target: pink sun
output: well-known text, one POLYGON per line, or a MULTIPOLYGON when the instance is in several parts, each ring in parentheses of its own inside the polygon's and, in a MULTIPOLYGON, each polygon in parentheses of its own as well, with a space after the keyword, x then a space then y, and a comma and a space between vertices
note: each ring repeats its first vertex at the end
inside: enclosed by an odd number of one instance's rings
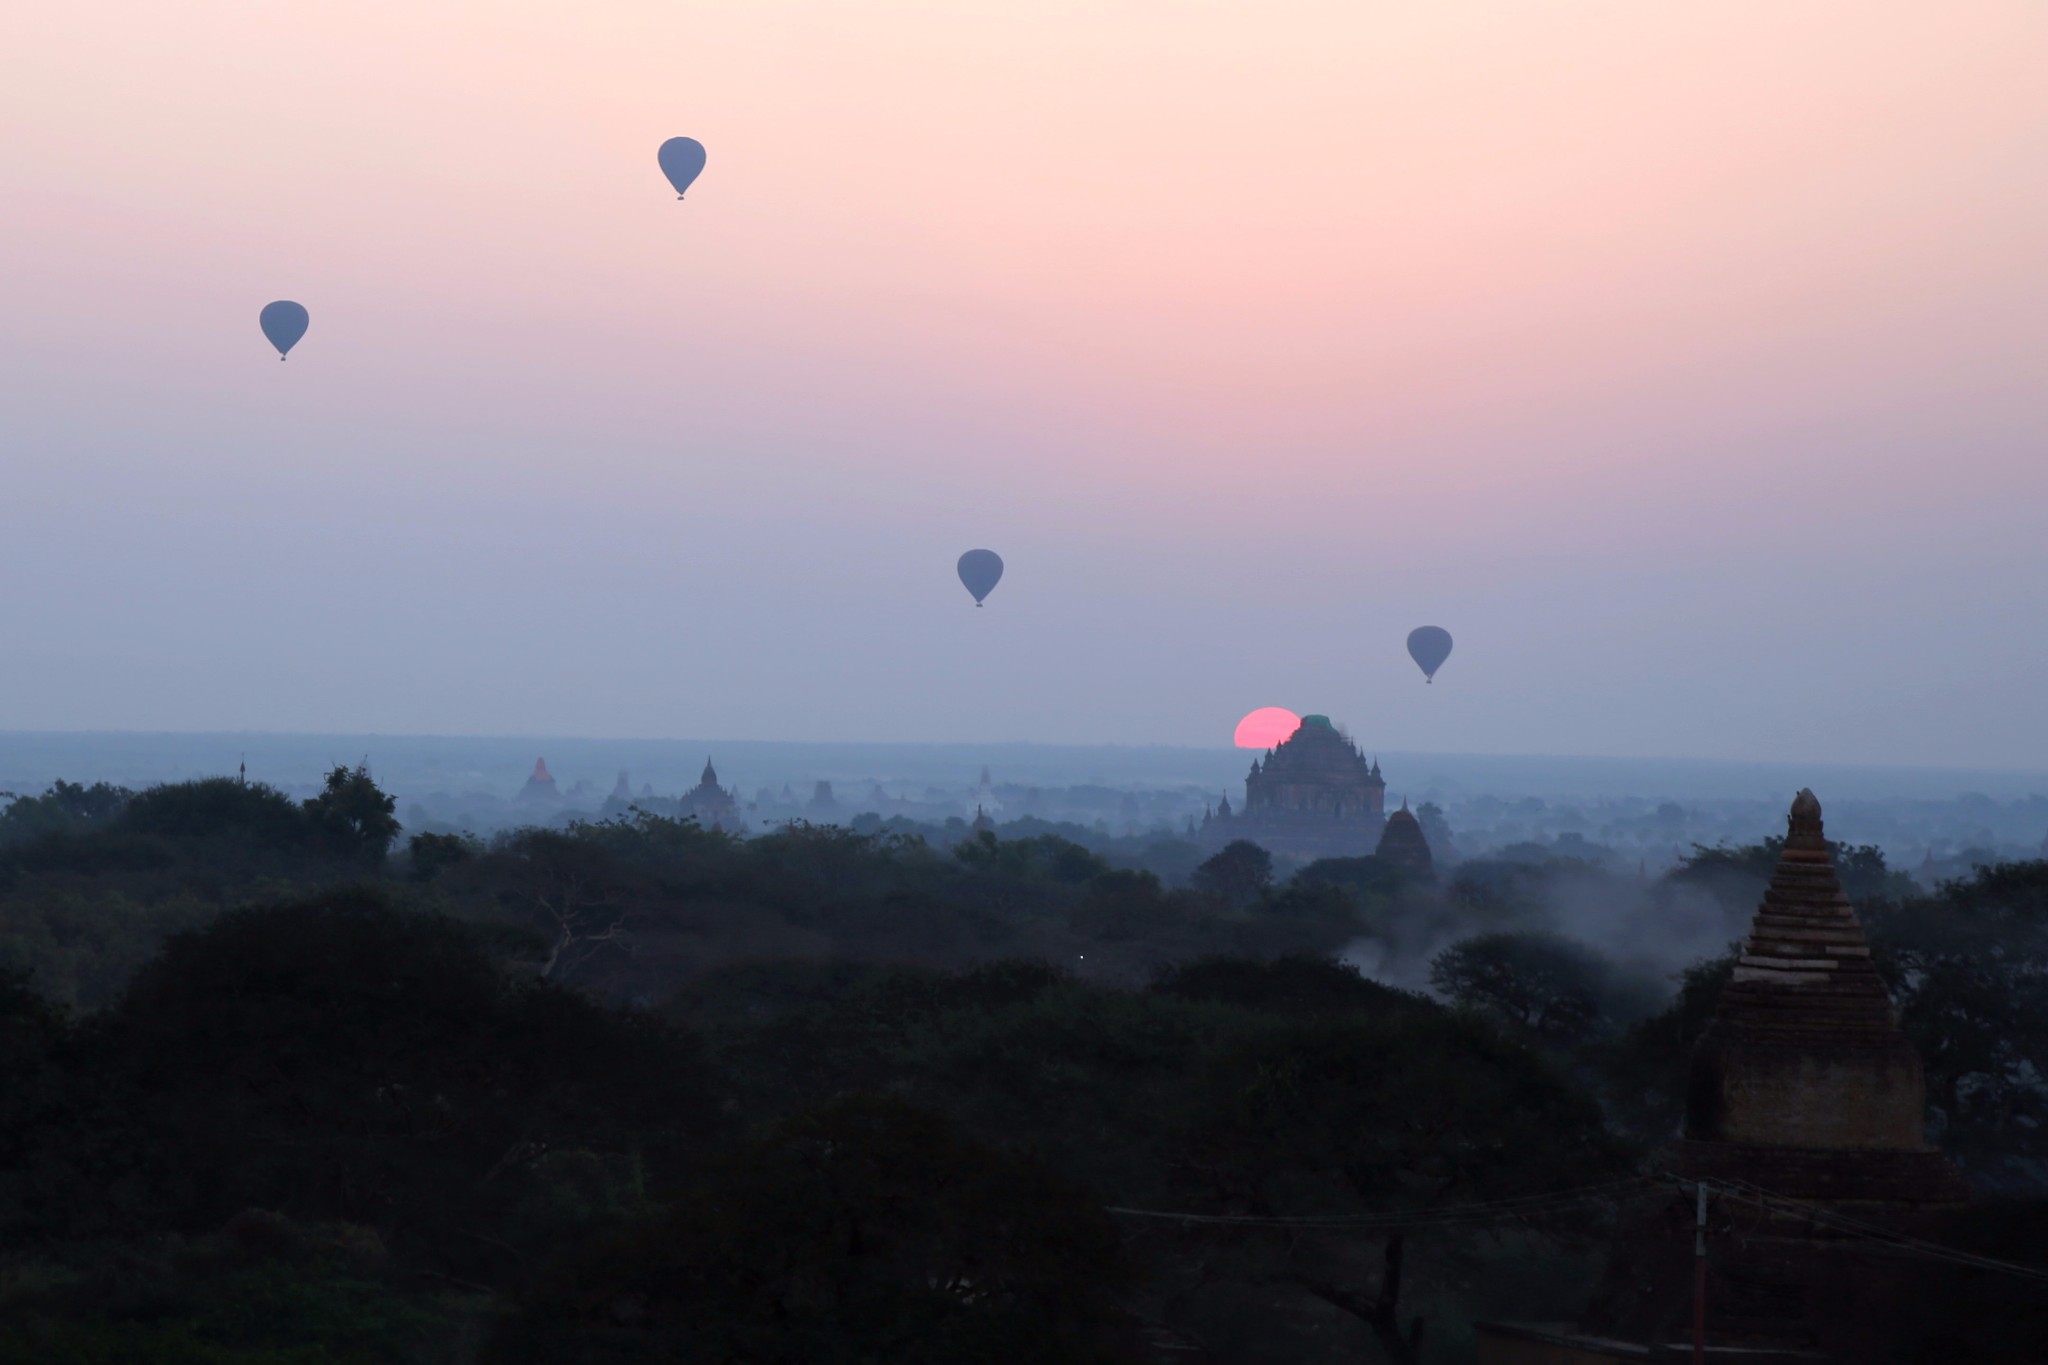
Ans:
POLYGON ((1265 749, 1275 748, 1289 738, 1301 724, 1300 717, 1285 708, 1277 707, 1263 707, 1248 713, 1237 725, 1233 739, 1238 748, 1265 749))

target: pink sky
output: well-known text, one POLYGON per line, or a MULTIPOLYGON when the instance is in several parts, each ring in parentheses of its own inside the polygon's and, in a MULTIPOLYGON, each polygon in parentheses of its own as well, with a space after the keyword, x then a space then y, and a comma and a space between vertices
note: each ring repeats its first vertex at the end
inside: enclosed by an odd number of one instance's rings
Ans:
POLYGON ((296 3, 14 5, 1 16, 0 396, 11 428, 0 571, 39 588, 0 607, 22 665, 0 725, 1225 741, 1238 715, 1270 700, 1330 714, 1375 747, 2048 764, 2041 612, 2048 431, 2048 9, 2035 2, 1726 4, 1139 2, 296 3), (985 543, 1012 565, 981 621, 955 621, 954 557, 985 543), (266 363, 254 313, 279 296, 306 303, 314 322, 289 364, 266 363), (710 167, 684 205, 660 181, 653 149, 675 133, 705 141, 710 167), (1460 651, 1425 695, 1400 643, 1423 620, 1452 628, 1460 651), (1786 716, 1784 688, 1832 699, 1822 720, 1786 716))

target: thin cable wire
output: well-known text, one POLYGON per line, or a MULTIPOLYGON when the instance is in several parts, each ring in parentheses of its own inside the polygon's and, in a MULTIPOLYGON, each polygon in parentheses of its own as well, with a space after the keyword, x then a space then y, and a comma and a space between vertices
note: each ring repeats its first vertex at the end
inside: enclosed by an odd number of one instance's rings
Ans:
MULTIPOLYGON (((1621 1192, 1646 1187, 1663 1188, 1675 1175, 1641 1176, 1566 1190, 1423 1209, 1351 1214, 1299 1215, 1226 1215, 1107 1206, 1106 1213, 1198 1225, 1291 1228, 1303 1230, 1393 1230, 1553 1213, 1625 1197, 1621 1192)), ((1749 1182, 1725 1179, 1706 1182, 1711 1190, 1764 1209, 1802 1214, 1816 1224, 1864 1238, 1897 1251, 1961 1266, 1993 1271, 2048 1283, 2048 1268, 2006 1261, 1931 1242, 1844 1215, 1819 1205, 1774 1194, 1749 1182)))
POLYGON ((1972 1268, 1991 1270, 2048 1283, 2048 1268, 2000 1260, 1921 1239, 1875 1224, 1867 1223, 1814 1204, 1773 1194, 1746 1181, 1708 1182, 1710 1189, 1717 1187, 1730 1196, 1770 1208, 1801 1213, 1822 1226, 1854 1234, 1904 1252, 1972 1268))
POLYGON ((1415 1209, 1370 1213, 1285 1216, 1207 1214, 1110 1206, 1105 1211, 1119 1215, 1205 1225, 1290 1227, 1307 1229, 1402 1228, 1555 1212, 1619 1197, 1620 1191, 1661 1183, 1649 1177, 1640 1176, 1574 1189, 1426 1209, 1415 1209))

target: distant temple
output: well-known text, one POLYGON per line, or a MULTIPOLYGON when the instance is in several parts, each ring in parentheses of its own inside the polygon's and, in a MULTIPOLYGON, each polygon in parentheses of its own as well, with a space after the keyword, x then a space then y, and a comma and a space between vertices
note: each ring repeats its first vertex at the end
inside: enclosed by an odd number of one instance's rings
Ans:
POLYGON ((986 831, 991 832, 995 829, 995 823, 990 816, 981 806, 977 805, 975 816, 970 826, 971 831, 976 834, 986 831))
POLYGON ((633 798, 626 770, 621 770, 614 787, 610 794, 609 800, 623 804, 629 804, 633 798))
POLYGON ((547 768, 544 758, 539 758, 536 763, 532 773, 515 799, 526 802, 541 802, 556 803, 562 799, 554 778, 547 768))
POLYGON ((989 768, 985 765, 981 771, 974 797, 978 810, 984 810, 992 814, 1001 812, 1003 808, 1002 804, 995 795, 989 768))
MULTIPOLYGON (((1706 1346, 1714 1360, 1848 1362, 1865 1358, 1830 1344, 1853 1338, 1862 1306, 1844 1284, 1874 1285, 1899 1272, 1890 1249, 1841 1232, 1829 1210, 1853 1210, 1862 1227, 1910 1226, 1913 1219, 1972 1197, 1957 1169, 1925 1140, 1925 1088, 1921 1059, 1899 1024, 1859 922, 1833 868, 1816 796, 1803 789, 1791 806, 1786 844, 1715 1013, 1692 1056, 1684 1136, 1663 1154, 1663 1164, 1681 1191, 1705 1184, 1719 1220, 1706 1257, 1706 1346)), ((1608 1280, 1579 1324, 1481 1323, 1478 1358, 1485 1365, 1582 1365, 1619 1360, 1680 1360, 1691 1334, 1695 1264, 1692 1198, 1684 1198, 1639 1220, 1616 1248, 1608 1280)))
POLYGON ((1405 803, 1388 818, 1375 851, 1378 859, 1419 880, 1427 880, 1435 874, 1431 850, 1419 821, 1408 809, 1405 803))
POLYGON ((815 783, 814 793, 805 806, 806 817, 815 822, 828 823, 839 815, 840 807, 834 795, 831 783, 827 780, 820 780, 815 783))
POLYGON ((1207 848, 1218 849, 1234 840, 1249 840, 1276 854, 1307 860, 1337 856, 1361 856, 1374 851, 1383 832, 1385 783, 1377 767, 1323 715, 1308 715, 1291 737, 1250 766, 1242 811, 1233 811, 1226 796, 1214 812, 1206 812, 1195 836, 1207 848))
POLYGON ((708 757, 698 785, 678 798, 679 817, 693 819, 703 827, 733 834, 746 833, 746 824, 740 810, 736 792, 721 787, 712 761, 708 757))

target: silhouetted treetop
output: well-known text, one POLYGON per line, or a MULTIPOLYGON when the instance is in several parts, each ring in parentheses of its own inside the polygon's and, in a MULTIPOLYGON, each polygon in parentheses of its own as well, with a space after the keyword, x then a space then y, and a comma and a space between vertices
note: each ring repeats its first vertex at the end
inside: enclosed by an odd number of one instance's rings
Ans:
POLYGON ((151 787, 132 797, 119 817, 119 826, 127 832, 177 839, 235 838, 282 847, 304 846, 311 827, 303 808, 281 792, 263 783, 244 783, 228 776, 151 787))
POLYGON ((396 799, 379 789, 365 764, 352 769, 338 765, 326 775, 323 792, 304 803, 304 810, 317 835, 339 856, 376 865, 381 864, 401 828, 393 813, 396 799))

